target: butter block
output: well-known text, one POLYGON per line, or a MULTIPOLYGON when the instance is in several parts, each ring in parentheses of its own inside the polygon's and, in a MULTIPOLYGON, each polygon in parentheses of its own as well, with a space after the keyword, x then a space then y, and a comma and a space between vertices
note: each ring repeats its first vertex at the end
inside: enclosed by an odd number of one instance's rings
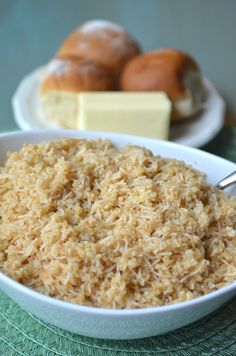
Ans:
POLYGON ((169 131, 171 108, 171 103, 166 94, 161 92, 138 93, 128 92, 101 92, 80 93, 79 97, 78 128, 83 130, 106 131, 136 135, 162 139, 168 139, 169 131))

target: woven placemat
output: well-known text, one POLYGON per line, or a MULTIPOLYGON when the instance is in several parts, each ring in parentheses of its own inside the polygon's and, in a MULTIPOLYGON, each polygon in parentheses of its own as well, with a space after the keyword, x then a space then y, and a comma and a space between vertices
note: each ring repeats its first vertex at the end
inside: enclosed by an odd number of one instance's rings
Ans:
POLYGON ((236 163, 236 127, 234 128, 230 128, 232 127, 225 126, 220 132, 211 142, 206 145, 202 147, 202 149, 232 161, 236 163))
POLYGON ((75 335, 52 326, 41 321, 25 311, 2 293, 0 293, 0 355, 8 356, 19 355, 25 355, 29 356, 43 355, 47 356, 60 355, 66 356, 73 355, 104 355, 109 356, 134 355, 192 355, 236 355, 236 299, 213 314, 195 323, 169 334, 144 339, 123 341, 102 340, 75 335))
MULTIPOLYGON (((41 321, 25 311, 4 294, 0 292, 0 356, 10 356, 19 355, 34 356, 43 355, 48 356, 61 355, 65 356, 84 355, 103 355, 107 356, 138 355, 182 355, 186 356, 203 355, 236 355, 236 298, 228 304, 213 314, 195 323, 169 334, 144 339, 124 341, 120 341, 102 340, 75 335, 47 324, 41 321)), ((234 129, 225 127, 214 140, 207 145, 203 147, 203 149, 228 159, 236 163, 236 128, 234 129)))

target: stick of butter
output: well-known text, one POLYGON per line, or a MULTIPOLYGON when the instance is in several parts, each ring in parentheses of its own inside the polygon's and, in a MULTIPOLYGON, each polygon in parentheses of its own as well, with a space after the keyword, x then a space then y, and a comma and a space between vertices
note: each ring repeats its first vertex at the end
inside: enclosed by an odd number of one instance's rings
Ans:
POLYGON ((171 108, 171 103, 166 94, 161 92, 138 93, 116 92, 102 92, 96 93, 88 92, 79 94, 79 100, 78 129, 100 131, 106 131, 144 136, 149 137, 163 139, 168 139, 169 131, 171 108))

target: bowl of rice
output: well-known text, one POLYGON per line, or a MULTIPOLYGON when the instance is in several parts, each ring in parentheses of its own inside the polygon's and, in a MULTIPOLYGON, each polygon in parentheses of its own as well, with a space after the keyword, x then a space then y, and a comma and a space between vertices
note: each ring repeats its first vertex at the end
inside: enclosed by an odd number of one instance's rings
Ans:
POLYGON ((129 339, 147 337, 165 333, 189 324, 213 312, 236 295, 236 188, 223 193, 213 186, 225 176, 235 170, 235 164, 205 152, 168 142, 133 136, 99 132, 59 130, 6 133, 0 136, 0 288, 9 296, 25 309, 44 321, 72 332, 87 336, 110 339, 129 339))

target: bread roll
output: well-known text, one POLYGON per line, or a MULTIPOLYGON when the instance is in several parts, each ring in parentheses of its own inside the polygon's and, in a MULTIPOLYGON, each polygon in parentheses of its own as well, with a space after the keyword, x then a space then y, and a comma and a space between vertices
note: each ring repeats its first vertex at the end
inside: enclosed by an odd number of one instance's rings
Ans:
POLYGON ((78 93, 85 91, 111 91, 115 89, 115 80, 113 72, 110 69, 98 64, 96 64, 86 60, 75 58, 63 58, 65 59, 54 58, 48 65, 42 79, 39 92, 39 101, 40 115, 50 121, 61 127, 73 129, 77 128, 78 102, 78 93))
POLYGON ((57 55, 59 57, 79 57, 99 63, 112 69, 118 74, 120 73, 126 63, 131 59, 141 53, 141 50, 139 45, 123 28, 116 24, 103 20, 93 20, 85 23, 72 33, 64 42, 60 48, 57 55))
POLYGON ((135 58, 128 63, 123 72, 120 85, 122 90, 127 91, 163 91, 167 93, 172 102, 172 121, 176 121, 184 119, 196 113, 201 109, 205 94, 205 89, 203 84, 201 72, 195 60, 185 53, 181 51, 173 49, 163 49, 161 50, 157 50, 143 54, 135 58))

